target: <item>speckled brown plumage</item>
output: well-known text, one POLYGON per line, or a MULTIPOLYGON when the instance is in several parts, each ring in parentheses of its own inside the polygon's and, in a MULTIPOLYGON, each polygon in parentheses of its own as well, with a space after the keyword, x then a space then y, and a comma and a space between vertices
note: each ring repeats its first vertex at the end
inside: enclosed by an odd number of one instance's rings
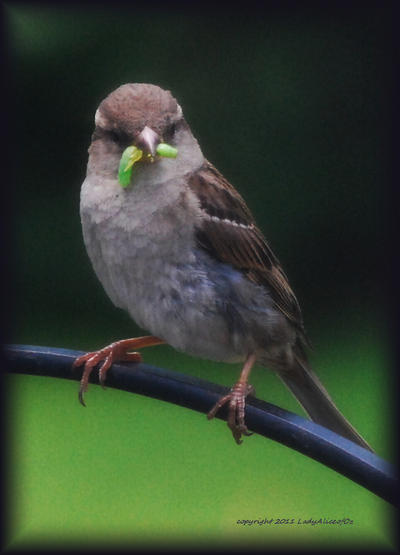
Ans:
POLYGON ((256 225, 253 217, 249 209, 240 195, 210 162, 206 161, 201 169, 189 177, 189 187, 195 192, 199 199, 201 207, 209 217, 204 218, 196 230, 197 243, 217 260, 229 264, 246 274, 248 278, 257 284, 267 288, 277 307, 298 329, 304 335, 303 323, 300 307, 295 295, 280 264, 263 235, 256 225))

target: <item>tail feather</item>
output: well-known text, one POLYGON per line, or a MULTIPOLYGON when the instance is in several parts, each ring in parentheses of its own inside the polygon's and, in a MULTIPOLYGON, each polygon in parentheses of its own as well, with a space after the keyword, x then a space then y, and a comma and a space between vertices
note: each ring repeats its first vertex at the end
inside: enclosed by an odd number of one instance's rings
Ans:
POLYGON ((281 371, 277 372, 280 378, 296 398, 306 412, 313 421, 349 439, 372 452, 374 451, 341 413, 318 378, 307 364, 299 356, 295 355, 294 367, 289 371, 281 371))

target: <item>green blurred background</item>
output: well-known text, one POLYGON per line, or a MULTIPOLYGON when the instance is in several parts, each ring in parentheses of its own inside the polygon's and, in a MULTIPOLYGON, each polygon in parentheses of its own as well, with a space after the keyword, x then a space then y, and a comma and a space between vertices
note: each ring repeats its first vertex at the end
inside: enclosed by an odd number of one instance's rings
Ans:
MULTIPOLYGON (((8 4, 5 8, 12 105, 13 151, 18 153, 12 176, 15 204, 12 232, 15 243, 15 279, 14 320, 10 337, 13 342, 92 350, 117 339, 141 333, 128 316, 112 306, 93 273, 82 242, 79 217, 79 196, 97 104, 112 90, 125 82, 150 82, 172 90, 205 154, 242 193, 283 265, 302 306, 307 329, 314 347, 312 363, 341 409, 382 457, 393 461, 391 389, 393 385, 384 292, 382 246, 385 228, 385 196, 391 76, 389 2, 357 10, 355 4, 334 3, 267 4, 262 8, 225 12, 203 3, 189 9, 189 4, 135 4, 79 8, 73 4, 8 4)), ((254 436, 237 447, 223 421, 207 422, 205 416, 161 402, 91 385, 85 410, 78 403, 76 382, 18 376, 10 378, 12 431, 10 490, 12 505, 9 546, 77 542, 81 545, 176 543, 255 545, 316 549, 335 541, 337 546, 393 547, 390 508, 380 499, 319 464, 270 441, 254 436), (351 518, 355 524, 346 527, 312 526, 239 526, 237 519, 275 518, 351 518)), ((230 386, 237 379, 239 367, 194 360, 165 346, 144 351, 145 361, 230 386)), ((256 368, 251 379, 259 397, 298 413, 302 411, 273 374, 256 368)))

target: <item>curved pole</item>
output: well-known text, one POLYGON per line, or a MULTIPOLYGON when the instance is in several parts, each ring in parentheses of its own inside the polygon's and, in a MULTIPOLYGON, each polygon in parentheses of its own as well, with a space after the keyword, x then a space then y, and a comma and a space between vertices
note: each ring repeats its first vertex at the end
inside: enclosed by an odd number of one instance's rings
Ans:
MULTIPOLYGON (((246 424, 250 430, 279 442, 312 458, 331 468, 371 491, 390 503, 397 504, 397 477, 393 466, 376 455, 329 430, 306 419, 273 405, 250 396, 246 403, 246 424)), ((107 374, 107 386, 145 395, 205 413, 214 405, 220 396, 227 394, 227 388, 190 376, 140 363, 115 363, 107 374)), ((5 357, 8 365, 7 370, 16 373, 39 375, 79 380, 81 375, 80 369, 72 370, 72 363, 83 352, 57 348, 22 345, 5 346, 5 357)), ((217 417, 226 419, 226 410, 222 409, 217 417)), ((95 382, 96 372, 93 377, 90 381, 95 382)))

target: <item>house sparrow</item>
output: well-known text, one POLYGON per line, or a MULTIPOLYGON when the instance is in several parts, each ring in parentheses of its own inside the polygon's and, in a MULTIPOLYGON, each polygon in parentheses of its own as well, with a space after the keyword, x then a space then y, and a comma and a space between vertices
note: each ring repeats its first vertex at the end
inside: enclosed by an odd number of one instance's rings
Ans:
POLYGON ((118 341, 98 351, 81 356, 74 363, 75 367, 84 365, 79 394, 81 404, 91 371, 100 362, 99 381, 104 384, 106 372, 114 361, 141 361, 137 349, 164 343, 193 356, 218 361, 244 364, 239 379, 229 394, 220 399, 207 415, 212 419, 222 405, 228 404, 228 425, 237 443, 241 443, 241 435, 250 435, 245 423, 245 398, 254 391, 247 381, 254 363, 272 368, 298 400, 312 420, 369 449, 368 445, 338 410, 327 392, 308 364, 306 354, 307 341, 299 305, 281 265, 255 223, 250 211, 237 191, 204 156, 184 117, 180 106, 170 92, 150 84, 127 84, 118 88, 102 101, 95 115, 95 127, 89 152, 87 175, 81 190, 80 211, 85 245, 97 276, 114 304, 127 311, 139 326, 153 335, 118 341), (123 188, 117 179, 122 154, 129 145, 146 154, 135 165, 130 186, 123 188), (157 146, 164 141, 178 150, 176 159, 157 156, 157 146))

